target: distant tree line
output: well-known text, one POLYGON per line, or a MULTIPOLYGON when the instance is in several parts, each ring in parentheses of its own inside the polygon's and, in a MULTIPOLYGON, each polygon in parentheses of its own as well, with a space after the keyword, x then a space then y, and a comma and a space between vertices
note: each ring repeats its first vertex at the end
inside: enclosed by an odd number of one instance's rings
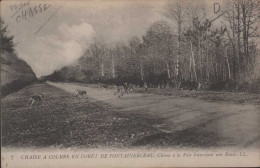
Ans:
POLYGON ((126 44, 120 43, 110 46, 100 40, 94 41, 88 48, 78 62, 77 66, 68 66, 59 71, 55 71, 52 75, 48 76, 49 79, 88 82, 99 82, 97 81, 110 82, 121 81, 141 84, 147 82, 157 86, 160 83, 169 83, 173 85, 178 81, 191 81, 195 83, 206 83, 216 87, 229 87, 233 88, 244 87, 248 87, 252 81, 256 85, 260 85, 259 78, 259 72, 255 69, 259 68, 259 62, 257 61, 259 54, 258 42, 259 36, 258 31, 260 15, 260 5, 258 1, 248 0, 234 0, 226 2, 224 12, 220 13, 218 17, 211 19, 207 18, 208 14, 205 7, 201 3, 198 8, 193 5, 199 1, 187 3, 183 3, 183 1, 169 1, 165 8, 165 15, 168 21, 164 20, 157 21, 150 25, 145 34, 141 37, 132 37, 126 44))

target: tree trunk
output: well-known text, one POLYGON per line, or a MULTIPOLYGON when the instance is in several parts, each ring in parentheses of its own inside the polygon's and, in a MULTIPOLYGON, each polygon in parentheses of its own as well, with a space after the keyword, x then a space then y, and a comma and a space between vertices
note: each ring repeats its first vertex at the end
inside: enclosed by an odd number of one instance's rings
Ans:
POLYGON ((198 50, 199 58, 199 65, 200 63, 199 67, 200 75, 199 79, 202 80, 202 75, 203 77, 202 72, 202 59, 201 46, 201 42, 199 38, 199 43, 198 47, 200 48, 198 48, 199 52, 198 50))
POLYGON ((251 16, 249 16, 247 24, 247 28, 246 35, 247 35, 246 42, 246 51, 248 58, 248 66, 249 68, 252 61, 251 58, 249 54, 249 44, 248 43, 249 39, 248 35, 249 36, 250 22, 250 20, 251 16))
POLYGON ((172 78, 171 77, 170 69, 168 61, 166 59, 166 63, 167 71, 168 79, 172 78))
POLYGON ((180 51, 181 36, 181 22, 178 22, 178 53, 176 63, 176 77, 178 80, 179 72, 179 65, 180 51))
POLYGON ((238 72, 237 63, 238 62, 237 57, 238 53, 237 55, 236 37, 235 32, 236 32, 235 23, 235 11, 234 11, 235 9, 234 4, 232 11, 232 36, 233 40, 232 38, 233 44, 232 42, 233 46, 233 78, 235 79, 237 78, 237 74, 240 72, 238 72))
POLYGON ((246 51, 248 58, 247 62, 248 64, 248 69, 250 70, 251 65, 250 67, 251 63, 252 65, 252 58, 250 54, 249 53, 249 35, 250 25, 252 13, 252 9, 253 5, 252 7, 252 1, 250 5, 249 9, 250 7, 250 12, 248 14, 247 26, 245 27, 247 27, 246 34, 246 51))
POLYGON ((215 69, 216 81, 219 81, 218 72, 218 64, 216 62, 215 67, 215 69))
POLYGON ((141 80, 144 81, 144 72, 142 62, 140 60, 140 68, 141 80))
POLYGON ((112 70, 112 78, 115 78, 115 67, 114 60, 114 56, 112 54, 111 58, 112 56, 111 60, 112 58, 111 62, 112 60, 112 68, 111 66, 112 70))
POLYGON ((242 16, 243 32, 243 46, 244 54, 243 59, 243 63, 246 67, 245 63, 246 64, 248 59, 247 50, 246 42, 247 40, 246 41, 247 37, 247 29, 246 31, 247 27, 247 23, 246 16, 247 18, 246 11, 246 6, 245 2, 241 4, 242 12, 242 16))
POLYGON ((190 54, 189 65, 189 71, 190 79, 192 79, 192 56, 190 54))
POLYGON ((206 30, 206 71, 207 81, 209 81, 210 72, 209 67, 209 62, 208 47, 208 27, 206 30))
POLYGON ((179 52, 181 51, 178 51, 178 53, 176 61, 176 77, 178 80, 179 72, 179 59, 180 55, 179 52))
POLYGON ((196 66, 193 52, 193 46, 191 41, 190 40, 191 49, 191 53, 193 65, 193 69, 195 77, 196 83, 197 81, 197 77, 196 70, 196 66))
POLYGON ((101 75, 103 78, 104 74, 104 63, 102 61, 101 66, 101 75))
POLYGON ((230 66, 227 52, 227 46, 225 52, 226 59, 228 70, 228 78, 230 81, 231 77, 230 66))
POLYGON ((241 66, 240 63, 240 49, 241 45, 240 40, 240 0, 236 1, 238 2, 237 7, 237 54, 238 64, 237 62, 238 73, 238 75, 241 67, 239 66, 241 66))

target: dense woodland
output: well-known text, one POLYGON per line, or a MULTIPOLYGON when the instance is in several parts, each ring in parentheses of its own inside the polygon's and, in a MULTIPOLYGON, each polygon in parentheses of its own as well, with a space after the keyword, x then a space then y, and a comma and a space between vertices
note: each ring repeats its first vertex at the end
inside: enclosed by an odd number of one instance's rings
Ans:
POLYGON ((259 33, 260 5, 259 1, 245 0, 236 0, 232 1, 227 1, 221 12, 212 16, 215 18, 209 18, 209 13, 204 5, 193 6, 200 1, 186 3, 179 1, 170 1, 165 7, 164 14, 166 19, 157 21, 152 24, 141 37, 132 37, 127 43, 119 42, 113 45, 102 42, 102 40, 95 40, 87 49, 76 65, 67 66, 45 78, 51 80, 65 81, 90 82, 128 82, 139 84, 146 82, 154 86, 167 83, 173 87, 180 87, 176 83, 183 81, 188 81, 195 84, 201 83, 205 88, 213 90, 223 90, 221 89, 243 91, 250 90, 254 92, 260 87, 259 72, 259 33))

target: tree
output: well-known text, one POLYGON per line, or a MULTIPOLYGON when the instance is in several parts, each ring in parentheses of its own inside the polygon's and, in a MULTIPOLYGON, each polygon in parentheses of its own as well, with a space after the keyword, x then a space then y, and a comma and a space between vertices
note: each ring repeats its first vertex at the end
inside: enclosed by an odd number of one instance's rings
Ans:
POLYGON ((7 28, 8 28, 4 23, 3 19, 0 16, 0 54, 6 52, 12 53, 14 51, 13 36, 8 35, 8 33, 7 28))
POLYGON ((106 55, 107 57, 107 52, 106 48, 107 49, 104 43, 100 41, 94 41, 90 46, 90 52, 92 57, 94 57, 94 58, 97 62, 100 68, 101 77, 104 77, 105 75, 105 70, 104 65, 106 55))
POLYGON ((256 56, 256 52, 250 53, 248 48, 256 48, 257 43, 256 42, 259 36, 258 32, 259 20, 259 16, 260 6, 259 2, 251 0, 238 0, 236 1, 232 1, 227 4, 226 10, 227 12, 225 16, 226 20, 225 24, 227 27, 227 35, 232 45, 233 51, 232 62, 234 79, 242 78, 246 75, 249 75, 254 68, 252 65, 256 56))
MULTIPOLYGON (((150 51, 149 55, 151 58, 151 60, 156 60, 157 65, 156 66, 158 71, 159 70, 161 65, 162 65, 164 65, 159 63, 165 62, 165 65, 167 73, 168 79, 171 79, 171 67, 170 63, 172 62, 173 58, 173 42, 174 38, 172 33, 171 28, 167 22, 163 21, 158 21, 154 23, 148 28, 148 29, 145 36, 144 37, 144 41, 145 45, 149 48, 148 50, 150 51)), ((162 66, 162 70, 163 72, 163 67, 165 66, 162 66)))
POLYGON ((179 75, 179 62, 181 51, 181 43, 182 29, 182 25, 184 21, 184 16, 183 5, 182 5, 180 0, 178 0, 176 4, 175 1, 170 1, 166 6, 166 10, 165 15, 172 20, 177 24, 177 28, 178 44, 178 52, 176 62, 176 76, 178 79, 179 75))
POLYGON ((139 60, 140 74, 141 79, 143 82, 145 77, 144 73, 145 75, 144 68, 144 64, 147 53, 147 48, 145 44, 143 43, 141 43, 138 47, 136 51, 137 57, 138 62, 139 60))
MULTIPOLYGON (((140 75, 142 82, 144 79, 144 74, 143 65, 143 61, 142 59, 143 55, 141 50, 143 49, 142 47, 141 40, 137 37, 136 36, 132 37, 129 41, 129 44, 131 55, 132 68, 134 68, 133 71, 137 70, 138 68, 140 71, 140 75)), ((138 72, 137 73, 138 75, 138 72)))

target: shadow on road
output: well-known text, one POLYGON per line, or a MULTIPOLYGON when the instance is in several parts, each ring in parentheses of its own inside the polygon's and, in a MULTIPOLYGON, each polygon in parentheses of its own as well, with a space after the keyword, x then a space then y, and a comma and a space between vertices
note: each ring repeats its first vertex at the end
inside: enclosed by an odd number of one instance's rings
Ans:
POLYGON ((184 130, 178 131, 171 133, 159 132, 155 134, 144 137, 135 141, 132 145, 135 146, 147 146, 145 145, 152 146, 158 146, 171 147, 175 146, 182 147, 203 147, 201 148, 214 147, 219 146, 219 141, 221 141, 220 137, 218 137, 218 135, 213 132, 209 132, 201 131, 200 128, 190 128, 184 130))

